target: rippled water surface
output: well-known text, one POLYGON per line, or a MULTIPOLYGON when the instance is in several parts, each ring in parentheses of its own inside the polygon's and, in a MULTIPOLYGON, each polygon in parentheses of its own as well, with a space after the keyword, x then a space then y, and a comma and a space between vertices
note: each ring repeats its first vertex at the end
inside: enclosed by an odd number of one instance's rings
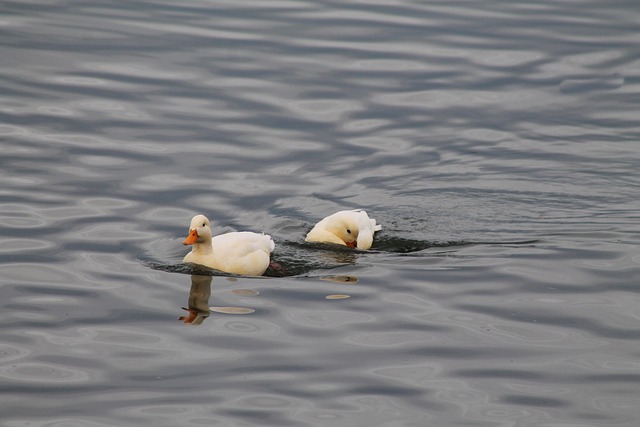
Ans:
POLYGON ((0 237, 0 425, 5 426, 142 426, 212 425, 229 426, 636 426, 640 417, 640 54, 640 11, 636 1, 484 2, 104 1, 1 1, 0 32, 0 237), (229 277, 181 264, 189 219, 198 212, 210 216, 216 231, 247 230, 270 233, 278 245, 272 259, 281 267, 261 278, 229 277), (304 243, 304 235, 316 221, 336 210, 363 207, 383 225, 371 251, 360 252, 304 243))

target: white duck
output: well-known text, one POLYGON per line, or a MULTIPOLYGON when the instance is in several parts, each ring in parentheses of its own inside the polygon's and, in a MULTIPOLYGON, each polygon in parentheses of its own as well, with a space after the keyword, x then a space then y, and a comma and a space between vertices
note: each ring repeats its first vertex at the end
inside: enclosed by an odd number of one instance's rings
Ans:
POLYGON ((270 264, 270 253, 275 249, 275 244, 269 235, 247 232, 232 232, 212 237, 209 219, 203 215, 197 215, 192 218, 190 225, 189 236, 183 241, 183 245, 192 245, 192 250, 184 257, 183 262, 188 263, 198 264, 228 273, 251 276, 261 276, 270 264))
POLYGON ((305 241, 310 242, 334 243, 362 250, 368 250, 372 245, 374 232, 378 231, 382 229, 381 225, 376 224, 376 220, 370 218, 364 210, 358 209, 350 210, 340 211, 322 219, 307 235, 305 241))

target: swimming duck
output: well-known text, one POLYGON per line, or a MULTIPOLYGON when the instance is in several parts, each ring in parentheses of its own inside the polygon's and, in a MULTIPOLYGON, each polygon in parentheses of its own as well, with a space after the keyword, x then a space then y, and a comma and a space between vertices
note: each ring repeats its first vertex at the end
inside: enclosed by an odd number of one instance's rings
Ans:
POLYGON ((209 220, 205 215, 195 215, 190 222, 189 236, 183 241, 183 245, 192 245, 192 250, 184 257, 183 262, 201 265, 225 272, 235 274, 251 276, 261 276, 270 264, 270 253, 275 249, 275 244, 269 235, 247 232, 232 232, 212 237, 212 233, 209 220))
POLYGON ((306 236, 305 241, 310 242, 314 242, 333 243, 363 250, 369 249, 372 245, 374 232, 381 230, 381 225, 377 224, 375 219, 371 219, 364 210, 361 209, 340 211, 324 218, 314 226, 312 230, 306 236))

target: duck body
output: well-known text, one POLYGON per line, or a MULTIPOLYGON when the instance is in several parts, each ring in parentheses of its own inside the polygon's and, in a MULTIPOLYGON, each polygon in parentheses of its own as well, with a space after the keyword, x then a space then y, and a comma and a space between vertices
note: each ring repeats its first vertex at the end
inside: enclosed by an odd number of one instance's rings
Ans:
POLYGON ((326 217, 316 224, 310 232, 306 235, 305 241, 310 242, 333 243, 363 250, 367 250, 372 246, 374 233, 382 229, 381 225, 377 224, 375 219, 369 218, 368 214, 362 209, 340 211, 326 217))
POLYGON ((270 253, 275 249, 275 244, 269 235, 250 232, 232 232, 212 237, 209 220, 203 215, 195 215, 191 221, 188 237, 184 240, 183 244, 192 246, 192 250, 184 257, 183 262, 196 264, 233 274, 252 276, 260 276, 265 272, 270 263, 270 253))

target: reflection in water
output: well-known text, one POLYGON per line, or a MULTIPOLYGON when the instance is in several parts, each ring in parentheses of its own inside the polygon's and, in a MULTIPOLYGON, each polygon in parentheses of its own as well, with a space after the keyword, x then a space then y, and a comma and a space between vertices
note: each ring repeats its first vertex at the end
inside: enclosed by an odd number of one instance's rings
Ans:
POLYGON ((211 310, 219 313, 228 314, 242 315, 243 314, 250 314, 255 312, 255 309, 253 309, 245 307, 211 307, 211 310))
POLYGON ((188 312, 188 315, 179 317, 179 320, 186 324, 199 325, 203 323, 210 315, 209 301, 211 294, 211 288, 212 276, 192 275, 191 280, 192 284, 190 289, 188 301, 188 307, 181 307, 188 312))
MULTIPOLYGON (((244 307, 210 307, 209 305, 211 294, 211 285, 213 276, 205 275, 191 275, 191 280, 192 284, 190 289, 188 301, 188 307, 181 307, 189 313, 178 318, 186 324, 197 325, 202 324, 210 315, 212 311, 225 314, 250 314, 255 312, 255 309, 244 307)), ((260 292, 246 289, 231 291, 237 295, 248 296, 256 296, 260 292)), ((227 278, 231 280, 235 280, 235 278, 227 278)))
POLYGON ((329 300, 347 299, 352 297, 350 295, 342 294, 333 294, 331 295, 327 295, 325 298, 329 300))
POLYGON ((248 289, 238 289, 230 291, 234 294, 242 296, 255 296, 259 295, 259 292, 254 290, 248 289))
POLYGON ((326 276, 320 277, 320 281, 321 280, 338 283, 353 284, 357 284, 359 280, 358 277, 354 276, 344 275, 330 275, 326 276))
MULTIPOLYGON (((240 315, 255 313, 255 309, 246 307, 228 306, 209 306, 211 295, 211 284, 214 276, 204 275, 191 275, 191 286, 188 299, 188 306, 181 309, 188 311, 188 315, 178 317, 184 324, 196 325, 200 325, 214 312, 223 314, 240 315)), ((330 275, 319 278, 322 280, 338 283, 351 284, 357 284, 359 280, 357 276, 341 275, 330 275)), ((230 292, 233 294, 243 296, 256 296, 260 294, 258 291, 247 289, 237 289, 230 292)), ((324 296, 327 300, 350 299, 351 295, 345 294, 332 294, 324 296)), ((236 278, 227 278, 233 280, 236 278)))
MULTIPOLYGON (((332 282, 336 283, 340 283, 354 285, 358 283, 359 281, 358 277, 354 276, 346 275, 327 275, 329 276, 320 277, 320 280, 332 282)), ((345 294, 331 294, 324 297, 328 300, 333 300, 346 299, 351 298, 351 295, 345 294)))

